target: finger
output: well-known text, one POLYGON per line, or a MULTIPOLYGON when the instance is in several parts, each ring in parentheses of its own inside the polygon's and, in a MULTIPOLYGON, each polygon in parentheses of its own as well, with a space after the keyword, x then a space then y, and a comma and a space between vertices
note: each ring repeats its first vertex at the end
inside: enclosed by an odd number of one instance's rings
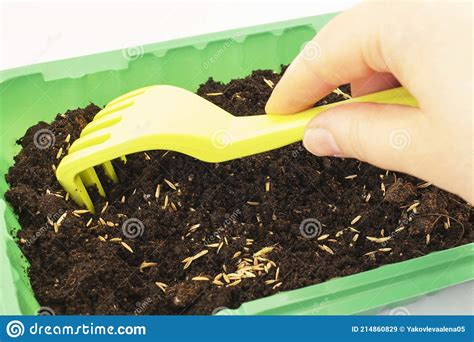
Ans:
MULTIPOLYGON (((355 80, 368 79, 376 72, 381 73, 391 72, 395 73, 394 63, 400 59, 386 60, 387 52, 385 37, 387 31, 386 26, 390 16, 385 15, 385 7, 372 2, 359 5, 352 9, 341 14, 328 23, 302 50, 287 70, 275 88, 266 106, 267 113, 291 113, 307 109, 338 86, 355 80)), ((390 38, 391 43, 396 40, 390 38)), ((395 51, 391 47, 390 51, 395 51)))
POLYGON ((429 151, 423 151, 428 148, 423 137, 426 118, 418 108, 396 105, 364 103, 354 103, 333 108, 322 113, 311 121, 306 130, 303 143, 308 150, 317 156, 339 156, 356 158, 382 168, 418 175, 416 168, 420 165, 420 156, 429 155, 429 151))
POLYGON ((356 80, 351 83, 351 93, 352 97, 357 97, 385 90, 394 88, 400 86, 400 84, 392 74, 388 73, 379 73, 375 72, 368 78, 356 80))

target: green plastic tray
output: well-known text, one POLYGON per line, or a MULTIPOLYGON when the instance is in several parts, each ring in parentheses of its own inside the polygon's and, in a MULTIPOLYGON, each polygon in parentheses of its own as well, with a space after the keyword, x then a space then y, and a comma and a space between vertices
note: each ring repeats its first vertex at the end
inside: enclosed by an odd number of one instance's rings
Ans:
MULTIPOLYGON (((278 70, 281 64, 287 64, 296 56, 302 45, 312 37, 334 14, 319 16, 205 35, 149 45, 130 50, 133 54, 121 50, 65 60, 34 65, 0 72, 0 135, 1 139, 0 168, 0 296, 0 314, 33 314, 39 306, 33 295, 26 272, 28 264, 12 237, 20 226, 12 210, 4 201, 4 194, 8 187, 3 176, 7 171, 19 149, 15 141, 24 134, 27 128, 41 120, 51 121, 57 113, 86 105, 90 102, 103 105, 115 97, 136 88, 154 84, 173 84, 193 91, 211 76, 222 82, 247 75, 253 70, 262 68, 278 70)), ((415 259, 386 266, 370 271, 329 281, 324 283, 292 291, 284 292, 265 298, 246 303, 236 310, 223 310, 219 314, 354 314, 371 312, 392 305, 398 305, 402 302, 463 282, 474 279, 473 262, 473 243, 415 259)))

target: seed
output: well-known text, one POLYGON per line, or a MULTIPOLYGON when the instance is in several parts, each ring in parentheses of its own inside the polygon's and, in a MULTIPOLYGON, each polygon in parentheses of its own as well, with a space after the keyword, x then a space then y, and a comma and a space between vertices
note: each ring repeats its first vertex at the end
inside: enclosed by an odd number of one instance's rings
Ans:
POLYGON ((168 195, 166 195, 164 201, 164 205, 163 203, 162 209, 166 209, 168 205, 169 199, 168 195))
POLYGON ((318 241, 321 241, 327 239, 329 236, 329 234, 325 234, 317 238, 318 241))
POLYGON ((350 175, 343 178, 347 179, 353 179, 357 177, 359 175, 356 174, 352 174, 354 175, 350 175))
POLYGON ((422 189, 422 188, 426 188, 432 185, 432 184, 428 182, 424 182, 426 183, 423 183, 419 185, 417 185, 417 188, 422 189))
POLYGON ((420 204, 420 202, 416 202, 414 203, 408 207, 407 212, 414 211, 416 214, 416 209, 420 204))
POLYGON ((386 191, 384 183, 381 183, 381 189, 384 196, 385 196, 386 191))
POLYGON ((353 225, 357 223, 361 218, 363 216, 359 215, 357 216, 351 221, 351 225, 353 225))
POLYGON ((70 141, 71 136, 72 135, 68 134, 65 139, 64 141, 67 143, 70 141))
POLYGON ((208 250, 202 250, 202 251, 191 257, 189 257, 183 260, 182 262, 186 263, 184 267, 184 269, 188 268, 192 262, 193 261, 199 258, 208 253, 208 250))
POLYGON ((219 247, 220 244, 218 243, 212 243, 214 244, 210 244, 206 245, 206 247, 215 248, 219 247))
POLYGON ((155 191, 155 198, 158 199, 160 195, 160 190, 161 186, 162 185, 158 184, 155 191))
POLYGON ((356 242, 358 240, 359 236, 359 234, 355 234, 352 239, 353 242, 356 242))
POLYGON ((383 237, 379 238, 373 237, 366 237, 367 240, 377 243, 382 243, 387 241, 391 239, 391 236, 387 236, 389 237, 383 237))
POLYGON ((109 204, 108 201, 104 204, 104 205, 100 213, 101 214, 103 214, 107 209, 109 204))
POLYGON ((121 245, 131 253, 134 253, 131 247, 126 243, 122 241, 121 244, 121 245))
POLYGON ((239 257, 241 255, 241 251, 237 251, 232 257, 232 259, 239 257))
POLYGON ((171 189, 176 190, 177 190, 176 186, 170 181, 166 179, 164 179, 164 180, 171 189))
POLYGON ((267 181, 265 184, 265 191, 268 192, 270 191, 271 186, 270 181, 267 181))
POLYGON ((65 201, 68 201, 70 196, 68 192, 67 192, 65 197, 65 201))
POLYGON ((151 160, 151 158, 145 151, 144 154, 145 160, 151 160))
POLYGON ((50 217, 48 215, 47 217, 47 221, 52 227, 54 224, 54 223, 50 217))
POLYGON ((126 197, 123 195, 120 202, 123 204, 124 202, 125 204, 126 197))
POLYGON ((153 262, 149 262, 143 261, 140 266, 139 268, 141 273, 146 268, 152 267, 157 265, 157 263, 153 262))
POLYGON ((100 222, 98 223, 105 226, 106 224, 105 220, 103 218, 99 218, 98 222, 100 222))
POLYGON ((347 94, 340 89, 341 88, 337 88, 332 92, 334 93, 341 96, 345 99, 349 99, 352 97, 348 94, 347 94))
POLYGON ((365 200, 365 202, 368 202, 370 200, 371 196, 370 192, 366 197, 365 200))
POLYGON ((363 255, 368 256, 375 254, 377 251, 370 251, 372 252, 368 252, 363 255))
POLYGON ((253 254, 254 257, 263 256, 271 252, 274 248, 275 247, 265 247, 263 248, 257 252, 253 254))
POLYGON ((378 250, 378 251, 383 252, 389 252, 393 249, 391 248, 381 248, 379 249, 378 250))
POLYGON ((213 93, 206 93, 207 96, 219 96, 224 94, 221 92, 215 92, 213 93))
POLYGON ((430 242, 430 234, 427 234, 426 237, 426 244, 427 246, 430 242))
POLYGON ((227 238, 228 237, 224 237, 224 240, 227 246, 229 244, 227 238))
POLYGON ((224 243, 225 242, 221 242, 218 247, 216 254, 218 254, 222 247, 224 243))
POLYGON ((214 280, 212 283, 219 286, 223 286, 225 284, 223 283, 222 282, 218 280, 214 280))
POLYGON ((87 227, 89 227, 92 222, 93 218, 91 218, 87 221, 86 226, 87 227))
POLYGON ((170 205, 173 211, 176 212, 177 210, 177 208, 174 202, 171 201, 170 205))
POLYGON ((406 228, 402 226, 400 227, 396 229, 395 228, 395 232, 397 232, 397 233, 405 229, 406 228))
POLYGON ((167 284, 160 282, 155 282, 155 285, 159 288, 164 292, 166 292, 166 288, 169 286, 167 284))
POLYGON ((219 273, 216 277, 215 275, 214 281, 218 281, 222 278, 223 274, 224 273, 219 273))
POLYGON ((343 230, 338 231, 335 235, 335 237, 339 237, 343 235, 343 230))
POLYGON ((75 210, 71 213, 80 215, 82 214, 89 213, 89 210, 85 209, 81 209, 79 210, 75 210))
POLYGON ((122 240, 122 238, 113 238, 109 240, 112 242, 121 242, 122 240))
POLYGON ((200 223, 192 225, 189 229, 189 232, 194 232, 202 225, 200 223))
POLYGON ((265 284, 270 285, 276 282, 278 280, 274 279, 270 279, 272 280, 267 280, 266 279, 265 284))
POLYGON ((59 148, 58 153, 57 151, 56 159, 59 159, 61 156, 63 152, 63 148, 61 148, 63 147, 59 148))
POLYGON ((273 89, 274 85, 274 83, 270 80, 265 79, 267 78, 263 78, 264 82, 271 88, 273 89))
POLYGON ((329 253, 333 255, 334 255, 334 251, 329 247, 325 245, 319 245, 319 247, 320 249, 329 253))
POLYGON ((230 280, 228 276, 224 273, 222 273, 224 281, 229 284, 230 282, 230 280))
POLYGON ((102 236, 99 235, 98 238, 100 241, 105 242, 106 242, 106 239, 102 236))
POLYGON ((448 216, 445 223, 444 222, 444 227, 445 229, 449 229, 451 225, 450 223, 450 219, 449 216, 448 216))
POLYGON ((195 281, 209 281, 209 278, 202 276, 195 276, 197 277, 193 277, 192 280, 195 281))
POLYGON ((275 276, 275 280, 278 280, 280 271, 280 270, 279 266, 276 270, 275 276))
POLYGON ((231 283, 226 285, 226 287, 230 287, 235 286, 241 283, 241 279, 240 279, 238 280, 237 280, 231 283))
POLYGON ((67 216, 67 212, 65 212, 65 213, 61 215, 61 216, 57 221, 57 225, 60 226, 66 217, 67 216))
POLYGON ((251 201, 247 201, 246 203, 253 206, 258 206, 259 204, 259 202, 251 201))
POLYGON ((273 290, 277 288, 282 285, 282 282, 280 282, 278 283, 272 287, 273 290))
POLYGON ((115 225, 113 222, 109 221, 106 222, 107 226, 112 227, 116 226, 115 225))

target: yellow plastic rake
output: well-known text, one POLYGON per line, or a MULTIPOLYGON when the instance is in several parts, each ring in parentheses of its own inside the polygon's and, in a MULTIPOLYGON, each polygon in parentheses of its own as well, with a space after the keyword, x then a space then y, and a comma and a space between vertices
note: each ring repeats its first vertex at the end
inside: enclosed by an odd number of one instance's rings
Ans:
POLYGON ((403 88, 397 88, 310 109, 294 115, 259 115, 243 117, 236 117, 206 100, 193 93, 177 87, 165 85, 156 85, 132 91, 108 103, 83 130, 79 139, 74 142, 57 168, 56 177, 75 202, 94 212, 94 207, 86 189, 89 186, 96 186, 100 195, 105 196, 104 190, 94 168, 101 164, 106 174, 114 183, 119 181, 110 160, 141 151, 154 150, 170 150, 180 152, 207 162, 221 162, 260 153, 284 146, 302 139, 306 125, 314 116, 331 107, 354 102, 369 102, 417 106, 416 100, 403 88))

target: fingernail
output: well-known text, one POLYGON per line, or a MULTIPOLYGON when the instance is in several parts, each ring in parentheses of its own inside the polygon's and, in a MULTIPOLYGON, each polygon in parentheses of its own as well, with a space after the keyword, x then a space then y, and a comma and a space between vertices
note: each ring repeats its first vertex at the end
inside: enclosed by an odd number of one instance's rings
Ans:
POLYGON ((306 130, 303 141, 303 144, 306 149, 312 153, 318 156, 342 156, 342 152, 335 140, 333 135, 327 130, 322 128, 311 128, 306 130))

